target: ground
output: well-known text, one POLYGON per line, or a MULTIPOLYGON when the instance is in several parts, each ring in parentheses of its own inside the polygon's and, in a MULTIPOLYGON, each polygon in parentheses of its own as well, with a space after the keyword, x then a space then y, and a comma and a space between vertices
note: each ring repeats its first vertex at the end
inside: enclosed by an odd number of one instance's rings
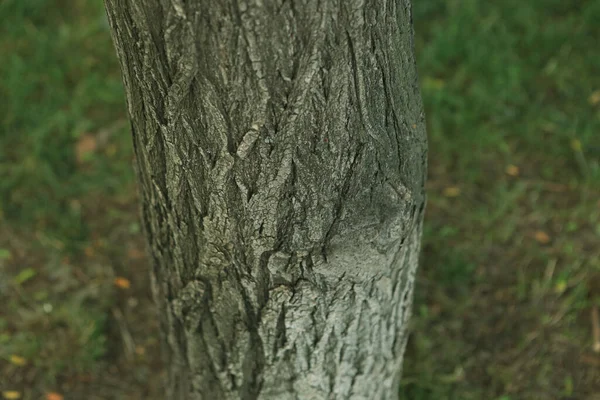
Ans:
MULTIPOLYGON (((402 390, 402 400, 501 400, 600 399, 600 353, 594 346, 600 339, 600 105, 599 1, 517 0, 413 0, 420 79, 426 107, 430 143, 429 196, 422 258, 402 390)), ((101 3, 78 0, 2 0, 0 7, 0 113, 0 394, 7 399, 160 399, 160 360, 156 320, 150 296, 144 245, 139 229, 131 143, 118 67, 101 3)))

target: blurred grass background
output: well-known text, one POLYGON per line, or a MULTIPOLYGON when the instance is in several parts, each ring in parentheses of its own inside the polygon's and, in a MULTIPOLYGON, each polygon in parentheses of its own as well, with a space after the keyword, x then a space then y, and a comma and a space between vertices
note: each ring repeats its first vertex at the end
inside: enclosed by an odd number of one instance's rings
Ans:
MULTIPOLYGON (((488 2, 483 0, 413 0, 418 62, 430 140, 429 197, 422 264, 418 279, 411 339, 405 361, 402 400, 441 400, 600 399, 600 354, 593 349, 600 295, 600 31, 600 0, 545 0, 488 2)), ((5 399, 160 399, 157 328, 150 299, 143 240, 139 232, 131 143, 120 76, 101 2, 50 0, 0 1, 0 303, 0 391, 5 399)))

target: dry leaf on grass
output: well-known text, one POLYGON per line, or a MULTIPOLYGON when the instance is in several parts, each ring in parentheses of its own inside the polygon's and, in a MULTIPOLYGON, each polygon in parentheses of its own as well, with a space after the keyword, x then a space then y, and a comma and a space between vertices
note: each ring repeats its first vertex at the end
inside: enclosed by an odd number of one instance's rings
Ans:
POLYGON ((13 365, 20 366, 24 366, 27 362, 25 358, 17 355, 15 355, 14 354, 10 356, 10 361, 13 365))
POLYGON ((519 175, 519 169, 517 166, 510 164, 512 165, 508 165, 505 170, 506 174, 507 174, 514 177, 519 175))
POLYGON ((589 97, 588 100, 591 105, 596 105, 600 104, 600 90, 597 90, 593 92, 592 93, 589 97))
POLYGON ((541 244, 546 244, 550 242, 550 237, 546 232, 539 230, 535 232, 534 237, 537 242, 541 244))
POLYGON ((455 197, 459 196, 461 192, 460 188, 456 187, 446 187, 443 192, 443 195, 446 197, 455 197))
POLYGON ((86 161, 89 156, 96 150, 97 146, 97 142, 95 136, 91 134, 87 133, 80 136, 76 143, 75 150, 77 162, 81 164, 86 161))
POLYGON ((126 289, 130 288, 131 284, 129 280, 127 278, 121 277, 116 277, 114 280, 114 285, 122 289, 126 289))

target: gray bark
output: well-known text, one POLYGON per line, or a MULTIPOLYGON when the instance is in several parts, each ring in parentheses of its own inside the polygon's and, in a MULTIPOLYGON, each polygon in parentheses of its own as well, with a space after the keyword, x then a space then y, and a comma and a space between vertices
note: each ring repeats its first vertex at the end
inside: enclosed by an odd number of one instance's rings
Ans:
POLYGON ((152 258, 153 293, 159 309, 168 374, 167 399, 395 399, 397 394, 418 256, 425 199, 426 135, 414 57, 410 0, 106 0, 106 7, 124 79, 140 184, 144 227, 152 258))

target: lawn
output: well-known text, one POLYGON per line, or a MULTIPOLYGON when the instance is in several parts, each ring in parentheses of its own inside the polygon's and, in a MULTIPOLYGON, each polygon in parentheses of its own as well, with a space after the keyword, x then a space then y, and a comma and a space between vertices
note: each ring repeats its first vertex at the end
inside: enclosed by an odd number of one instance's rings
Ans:
MULTIPOLYGON (((600 0, 513 0, 413 0, 420 77, 430 138, 429 195, 422 259, 402 389, 402 400, 513 400, 600 399, 600 338, 600 52, 600 0)), ((160 369, 157 327, 150 298, 143 238, 139 230, 131 142, 119 71, 101 2, 53 0, 0 1, 0 230, 0 394, 6 399, 159 399, 160 369)))

